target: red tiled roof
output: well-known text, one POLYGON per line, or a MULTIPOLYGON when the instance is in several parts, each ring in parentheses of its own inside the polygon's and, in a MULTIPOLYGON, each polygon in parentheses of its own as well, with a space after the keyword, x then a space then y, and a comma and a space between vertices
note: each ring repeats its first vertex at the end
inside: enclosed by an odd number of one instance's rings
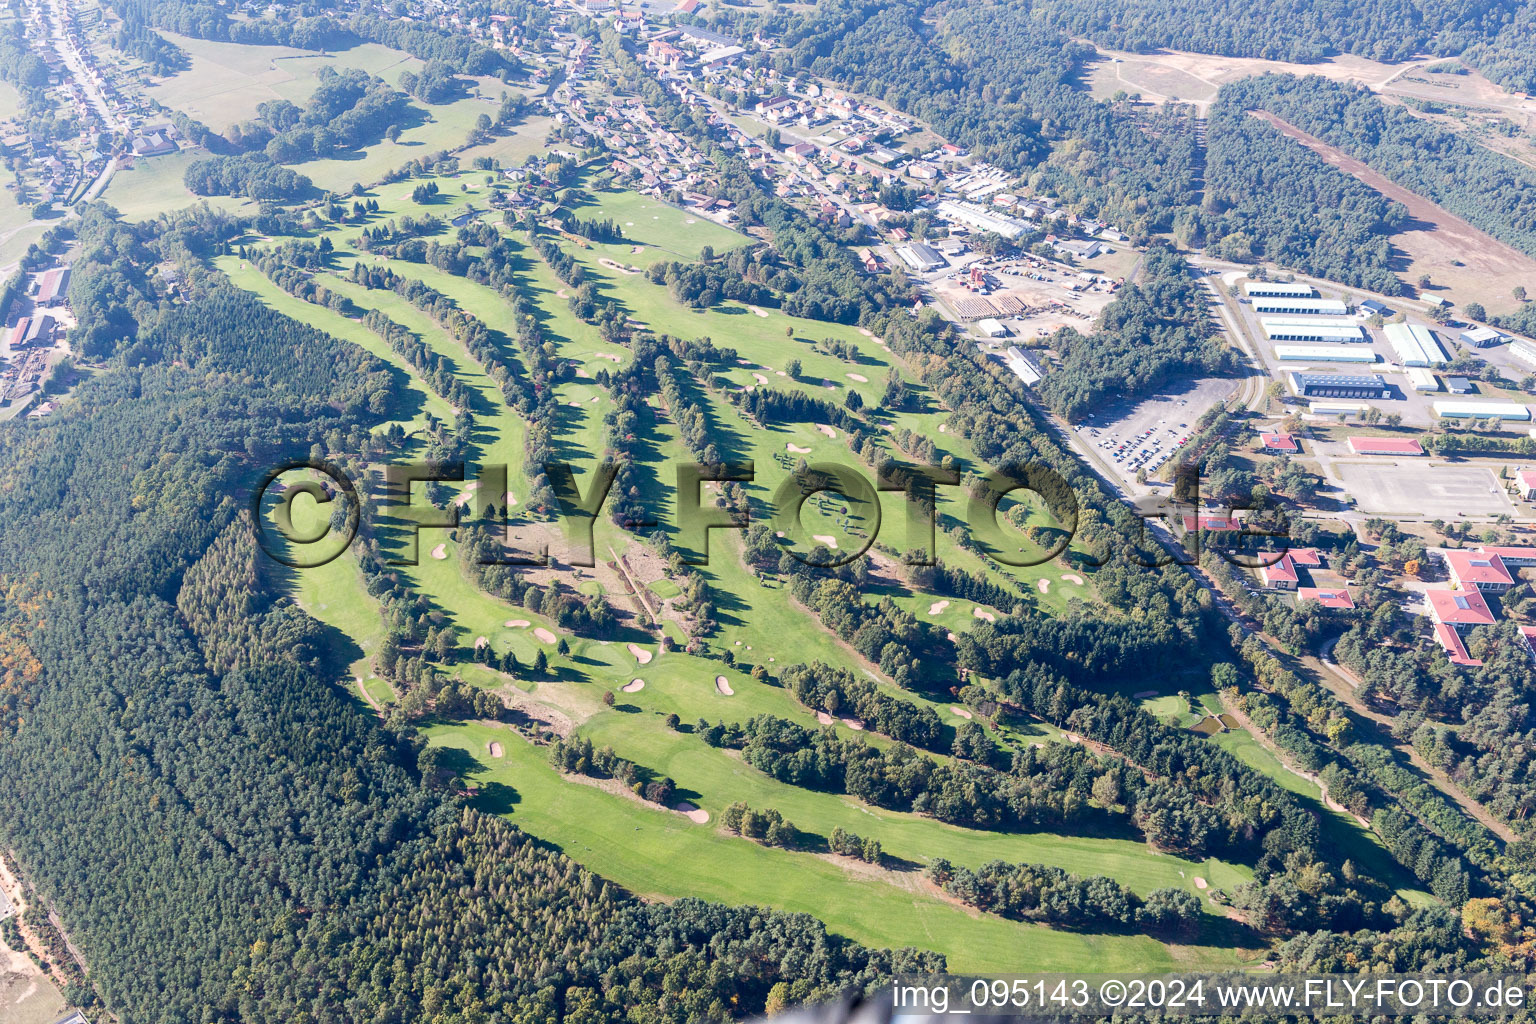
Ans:
POLYGON ((1356 454, 1379 454, 1421 456, 1425 454, 1422 446, 1417 440, 1373 437, 1352 436, 1348 438, 1349 448, 1356 454))
POLYGON ((1536 488, 1536 470, 1521 470, 1516 472, 1516 480, 1523 488, 1536 488))
POLYGON ((1476 585, 1481 584, 1513 585, 1514 579, 1505 567, 1501 558, 1496 552, 1456 550, 1446 552, 1445 557, 1453 577, 1460 583, 1476 585))
POLYGON ((1481 593, 1475 590, 1431 590, 1425 592, 1435 622, 1469 626, 1493 624, 1494 617, 1481 593))
POLYGON ((1305 567, 1320 567, 1323 563, 1322 557, 1316 549, 1308 548, 1295 548, 1288 551, 1294 565, 1305 567))
POLYGON ((1536 547, 1500 546, 1486 546, 1476 549, 1481 553, 1496 555, 1505 563, 1506 567, 1511 564, 1519 566, 1531 564, 1536 564, 1536 547))
POLYGON ((1450 663, 1472 667, 1481 666, 1484 662, 1470 657, 1460 636, 1454 628, 1443 623, 1436 623, 1434 627, 1434 634, 1438 642, 1448 652, 1450 663))
POLYGON ((1299 447, 1293 435, 1285 433, 1261 433, 1260 439, 1264 448, 1273 450, 1294 451, 1299 451, 1299 447))
POLYGON ((1238 530, 1240 526, 1236 519, 1223 516, 1203 516, 1183 516, 1183 523, 1186 531, 1200 530, 1213 531, 1231 531, 1238 530))
POLYGON ((1304 587, 1297 590, 1298 601, 1305 601, 1314 600, 1326 607, 1341 609, 1351 609, 1355 607, 1354 603, 1347 589, 1341 588, 1329 589, 1310 587, 1304 587))
POLYGON ((1261 567, 1261 575, 1266 583, 1283 582, 1296 582, 1298 577, 1290 555, 1285 553, 1276 563, 1261 567))

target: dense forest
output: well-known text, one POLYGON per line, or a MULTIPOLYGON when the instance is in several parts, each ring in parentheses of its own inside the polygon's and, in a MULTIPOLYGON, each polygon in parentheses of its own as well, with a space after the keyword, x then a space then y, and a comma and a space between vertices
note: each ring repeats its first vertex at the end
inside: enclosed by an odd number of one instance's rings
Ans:
MULTIPOLYGON (((1536 255, 1536 170, 1397 106, 1385 104, 1362 85, 1338 82, 1315 75, 1302 77, 1267 75, 1239 80, 1222 88, 1221 105, 1231 112, 1242 108, 1264 110, 1356 158, 1407 189, 1430 200, 1512 246, 1536 255)), ((1327 210, 1327 197, 1320 197, 1318 206, 1327 210)))
POLYGON ((1035 18, 1057 29, 1117 49, 1144 52, 1162 48, 1303 63, 1315 62, 1345 52, 1392 64, 1424 54, 1445 56, 1462 55, 1491 79, 1519 92, 1536 90, 1536 25, 1529 5, 1515 0, 1432 2, 1428 0, 1398 0, 1345 11, 1319 0, 1297 3, 1268 0, 1236 6, 1205 0, 1189 3, 1170 0, 1039 0, 1027 6, 1035 18))
POLYGON ((1278 128, 1252 114, 1240 83, 1224 87, 1210 110, 1205 194, 1199 237, 1211 254, 1238 262, 1269 260, 1308 273, 1389 295, 1401 294, 1402 284, 1392 271, 1393 252, 1389 237, 1408 217, 1406 208, 1385 198, 1364 183, 1327 163, 1321 156, 1281 134, 1278 128))
POLYGON ((1215 374, 1233 371, 1237 362, 1235 350, 1223 343, 1213 328, 1207 309, 1209 294, 1199 280, 1191 276, 1183 259, 1174 250, 1158 246, 1147 253, 1141 281, 1128 285, 1103 312, 1091 337, 1071 328, 1062 328, 1049 341, 1061 357, 1061 367, 1044 378, 1038 387, 1042 398, 1056 411, 1071 420, 1102 407, 1106 400, 1147 394, 1177 375, 1215 374))

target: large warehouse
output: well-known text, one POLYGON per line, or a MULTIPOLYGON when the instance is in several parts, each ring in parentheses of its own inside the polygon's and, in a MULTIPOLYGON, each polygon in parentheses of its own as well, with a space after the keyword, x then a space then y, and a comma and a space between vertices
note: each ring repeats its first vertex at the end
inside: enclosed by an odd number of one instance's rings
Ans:
POLYGON ((1245 281, 1243 285, 1244 295, 1250 298, 1268 297, 1313 298, 1316 294, 1312 286, 1299 282, 1289 282, 1245 281))
POLYGON ((1522 421, 1531 420, 1530 410, 1522 404, 1505 402, 1435 401, 1433 405, 1434 412, 1442 419, 1491 419, 1522 421))
POLYGON ((1270 342, 1285 341, 1324 342, 1361 342, 1367 340, 1360 326, 1344 322, 1287 317, 1261 317, 1260 322, 1264 333, 1270 342))
POLYGON ((898 256, 912 269, 919 272, 926 272, 944 268, 947 264, 944 257, 931 247, 923 243, 918 242, 901 247, 896 250, 898 256))
POLYGON ((1334 299, 1291 297, 1257 297, 1252 300, 1254 310, 1261 314, 1286 314, 1342 316, 1348 314, 1348 308, 1344 302, 1334 299))
POLYGON ((1276 358, 1282 361, 1303 362, 1329 362, 1374 363, 1377 357, 1369 345, 1298 345, 1280 344, 1273 347, 1276 358))
POLYGON ((1391 323, 1384 326, 1384 335, 1397 353, 1402 364, 1407 367, 1427 367, 1446 360, 1446 356, 1434 332, 1424 325, 1405 323, 1391 323))
POLYGON ((1291 388, 1296 395, 1304 397, 1379 399, 1389 395, 1389 387, 1381 375, 1350 375, 1291 372, 1289 376, 1291 388))

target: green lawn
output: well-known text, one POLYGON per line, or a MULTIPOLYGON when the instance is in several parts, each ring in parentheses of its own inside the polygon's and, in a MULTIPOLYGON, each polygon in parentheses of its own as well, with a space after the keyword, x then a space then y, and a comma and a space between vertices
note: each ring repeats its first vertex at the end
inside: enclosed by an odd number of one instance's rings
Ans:
POLYGON ((1181 965, 1223 965, 1237 962, 1227 949, 1203 946, 1170 948, 1146 937, 1071 933, 974 914, 935 895, 916 872, 906 872, 893 882, 809 853, 776 850, 693 823, 678 814, 560 777, 538 750, 507 729, 477 724, 442 724, 427 730, 432 741, 462 751, 469 778, 482 787, 481 806, 504 813, 514 822, 602 874, 643 895, 665 897, 686 894, 729 903, 760 903, 813 914, 835 931, 877 946, 914 945, 947 953, 951 969, 974 971, 1068 969, 1090 963, 1100 970, 1153 970, 1181 965), (492 758, 489 743, 501 743, 503 758, 492 758))
MULTIPOLYGON (((817 719, 781 689, 751 680, 746 667, 817 659, 875 677, 854 653, 791 602, 777 575, 760 579, 742 563, 740 535, 715 531, 705 574, 721 625, 709 645, 731 651, 738 667, 641 642, 655 658, 643 667, 624 643, 568 636, 569 656, 535 634, 552 623, 480 591, 464 574, 450 530, 422 529, 415 564, 398 568, 467 649, 480 639, 528 664, 540 650, 551 660, 548 678, 516 681, 476 663, 453 669, 474 686, 515 687, 563 715, 594 740, 676 780, 686 795, 714 816, 735 799, 778 808, 808 834, 824 837, 836 825, 879 839, 900 870, 851 869, 813 853, 770 850, 615 793, 564 778, 547 766, 543 754, 506 728, 461 724, 431 725, 427 735, 474 758, 467 777, 485 787, 482 803, 642 896, 691 895, 812 912, 842 934, 880 945, 914 943, 946 952, 958 969, 1066 968, 1087 963, 1110 970, 1235 963, 1233 927, 1213 912, 1203 946, 1171 947, 1141 936, 1088 935, 1019 924, 961 908, 935 892, 920 872, 937 855, 974 867, 994 858, 1051 863, 1085 874, 1106 873, 1142 893, 1164 886, 1232 888, 1251 876, 1247 867, 1213 860, 1199 863, 1155 853, 1136 837, 981 833, 777 783, 690 735, 665 729, 662 716, 735 720, 770 713, 813 727, 817 719), (638 693, 616 692, 635 677, 647 683, 638 693), (718 674, 725 674, 735 695, 718 692, 718 674), (489 757, 492 738, 503 746, 503 759, 489 757)), ((620 247, 570 248, 611 294, 648 328, 737 347, 746 363, 721 367, 716 388, 683 382, 710 419, 712 439, 728 459, 753 459, 759 471, 748 492, 763 511, 798 458, 858 466, 843 437, 805 423, 759 430, 725 400, 723 391, 768 382, 841 402, 851 388, 874 405, 899 362, 860 330, 734 307, 696 313, 641 277, 601 266, 599 257, 620 247), (816 350, 823 337, 858 346, 851 360, 816 350), (798 380, 777 375, 792 358, 803 364, 798 380)), ((519 483, 524 427, 478 364, 431 319, 391 292, 368 291, 341 279, 354 259, 366 259, 428 284, 497 330, 510 331, 508 302, 490 289, 433 268, 352 252, 359 224, 326 228, 336 252, 325 283, 363 308, 378 308, 423 338, 470 391, 477 425, 474 459, 506 465, 519 483)), ((603 449, 603 413, 612 400, 591 376, 631 356, 573 317, 560 284, 521 239, 515 238, 517 283, 571 374, 560 381, 557 449, 585 475, 603 449)), ((386 704, 395 694, 367 668, 383 627, 349 555, 290 577, 290 593, 315 617, 351 639, 350 668, 373 703, 386 704)), ((448 419, 453 414, 361 323, 290 297, 235 257, 221 257, 217 265, 272 306, 381 356, 403 377, 397 418, 414 430, 427 412, 448 419)), ((639 484, 648 507, 666 524, 675 519, 673 461, 689 458, 671 421, 653 397, 639 484)), ((409 198, 416 180, 376 189, 381 219, 428 210, 445 219, 489 205, 479 174, 438 177, 441 196, 424 207, 409 198)), ((1091 599, 1091 581, 1068 585, 1056 565, 1005 573, 941 538, 943 558, 1013 583, 1043 605, 1064 606, 1069 593, 1091 599)), ((628 193, 604 194, 600 203, 634 220, 655 210, 648 258, 675 234, 681 212, 628 193)), ((961 631, 978 623, 973 602, 955 601, 929 615, 939 596, 895 588, 889 594, 917 614, 961 631)), ((867 516, 846 517, 834 501, 805 507, 804 533, 835 535, 845 547, 871 524, 867 516)), ((383 505, 376 526, 386 558, 408 553, 413 512, 383 505)), ((895 418, 963 460, 971 457, 964 443, 937 430, 943 411, 930 407, 895 418)), ((1020 722, 997 731, 1005 744, 1061 740, 1051 727, 1020 722)), ((882 688, 958 724, 947 698, 904 693, 876 677, 882 688)), ((882 499, 885 538, 903 543, 902 500, 891 494, 882 499)), ((639 543, 604 518, 595 531, 599 554, 639 543)), ((959 490, 940 505, 946 517, 964 514, 959 490)), ((651 587, 660 597, 678 593, 677 583, 663 579, 651 587)), ((570 582, 590 594, 600 585, 588 574, 570 582)), ((502 336, 503 358, 521 361, 509 336, 502 336)))
POLYGON ((207 156, 205 152, 183 150, 159 156, 137 159, 131 168, 116 170, 101 199, 116 208, 126 220, 133 221, 149 219, 165 213, 203 202, 215 208, 246 214, 256 213, 256 205, 240 198, 225 196, 201 197, 190 191, 183 182, 187 165, 207 156))

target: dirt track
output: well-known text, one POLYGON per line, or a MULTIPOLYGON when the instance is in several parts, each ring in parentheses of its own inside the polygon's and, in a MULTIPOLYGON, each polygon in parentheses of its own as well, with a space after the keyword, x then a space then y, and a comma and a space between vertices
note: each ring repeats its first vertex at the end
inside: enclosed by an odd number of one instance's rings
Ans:
POLYGON ((1393 244, 1412 259, 1412 266, 1401 274, 1410 281, 1427 272, 1436 286, 1453 290, 1452 301, 1481 301, 1491 309, 1510 308, 1512 287, 1536 279, 1536 259, 1504 243, 1425 198, 1401 186, 1351 156, 1266 111, 1252 111, 1252 115, 1268 122, 1286 135, 1319 154, 1327 162, 1363 182, 1381 194, 1405 206, 1413 220, 1425 226, 1400 232, 1392 236, 1393 244))

